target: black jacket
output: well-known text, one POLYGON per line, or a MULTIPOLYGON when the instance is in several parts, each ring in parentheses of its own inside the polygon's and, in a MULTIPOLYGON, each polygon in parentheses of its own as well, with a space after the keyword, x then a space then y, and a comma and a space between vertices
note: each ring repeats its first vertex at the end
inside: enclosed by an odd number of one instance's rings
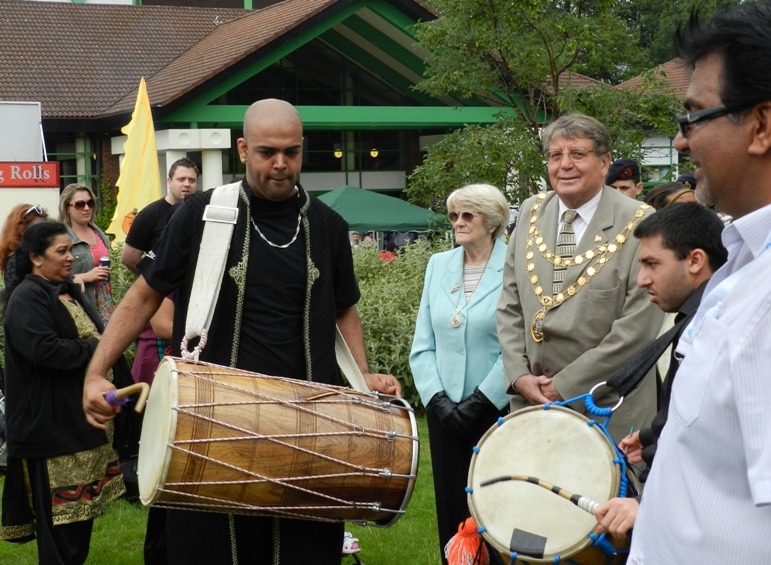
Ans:
POLYGON ((681 306, 675 318, 675 323, 685 320, 683 326, 672 342, 669 367, 666 377, 663 383, 660 399, 660 407, 649 428, 640 429, 640 440, 643 446, 642 457, 648 467, 641 475, 641 480, 645 481, 656 453, 657 443, 667 419, 671 394, 672 385, 681 361, 676 357, 675 352, 681 335, 698 309, 707 281, 705 281, 694 290, 681 306))
POLYGON ((70 314, 58 297, 65 290, 78 301, 101 331, 102 325, 98 315, 83 298, 77 285, 70 282, 55 284, 34 275, 28 275, 11 294, 5 313, 6 412, 8 433, 8 452, 11 457, 28 458, 51 457, 93 448, 106 443, 106 433, 89 425, 86 421, 82 405, 83 384, 86 368, 98 343, 97 339, 79 339, 76 326, 70 314))

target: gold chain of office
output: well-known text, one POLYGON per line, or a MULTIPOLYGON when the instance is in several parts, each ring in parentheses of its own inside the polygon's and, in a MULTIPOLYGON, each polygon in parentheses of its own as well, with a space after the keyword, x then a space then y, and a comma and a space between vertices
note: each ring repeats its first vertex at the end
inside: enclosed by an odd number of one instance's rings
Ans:
POLYGON ((636 210, 633 218, 610 243, 599 243, 592 248, 580 254, 569 257, 562 257, 552 252, 545 243, 542 235, 536 224, 538 212, 546 195, 539 193, 531 209, 526 250, 526 267, 533 291, 542 307, 533 316, 531 324, 531 335, 535 342, 541 342, 544 337, 542 326, 547 310, 556 304, 561 304, 578 293, 612 258, 616 252, 620 250, 629 238, 632 231, 642 218, 649 205, 643 204, 636 210), (545 294, 535 270, 535 248, 541 256, 555 266, 567 268, 573 266, 593 261, 578 279, 560 292, 552 296, 545 294))

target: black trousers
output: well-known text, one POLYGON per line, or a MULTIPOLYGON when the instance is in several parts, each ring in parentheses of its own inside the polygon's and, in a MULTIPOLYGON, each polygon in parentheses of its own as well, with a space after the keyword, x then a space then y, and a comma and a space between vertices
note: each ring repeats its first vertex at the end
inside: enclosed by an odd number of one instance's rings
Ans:
POLYGON ((444 557, 444 548, 448 541, 457 533, 459 525, 470 516, 465 489, 468 484, 468 475, 473 448, 481 437, 496 421, 499 416, 505 415, 505 410, 500 412, 492 408, 476 422, 470 422, 471 434, 465 437, 443 428, 442 422, 433 411, 427 409, 426 414, 429 433, 429 440, 434 478, 434 487, 440 550, 443 564, 447 563, 444 557))
MULTIPOLYGON (((341 561, 344 530, 344 523, 318 522, 301 520, 277 519, 266 517, 234 516, 235 528, 235 542, 239 563, 253 565, 272 565, 278 563, 285 565, 339 565, 341 561)), ((227 565, 232 563, 232 542, 228 515, 195 511, 165 510, 166 528, 167 563, 184 563, 188 565, 227 565)))
POLYGON ((158 507, 150 507, 148 515, 144 545, 143 549, 145 565, 166 565, 169 561, 167 555, 166 530, 166 509, 158 507))
POLYGON ((40 565, 81 565, 85 562, 88 555, 93 523, 92 519, 54 526, 52 520, 52 508, 51 493, 46 463, 46 459, 27 460, 30 483, 32 494, 32 503, 36 519, 35 523, 39 561, 40 565))

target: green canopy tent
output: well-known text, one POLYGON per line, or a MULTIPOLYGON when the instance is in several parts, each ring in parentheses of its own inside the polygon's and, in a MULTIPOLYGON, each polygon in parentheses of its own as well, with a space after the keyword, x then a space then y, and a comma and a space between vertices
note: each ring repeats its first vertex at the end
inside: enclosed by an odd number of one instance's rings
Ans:
POLYGON ((376 231, 385 232, 389 231, 406 232, 414 231, 421 232, 437 227, 444 221, 443 217, 423 208, 411 204, 398 198, 381 194, 371 191, 349 186, 334 190, 317 197, 341 215, 349 224, 350 230, 360 232, 376 231))

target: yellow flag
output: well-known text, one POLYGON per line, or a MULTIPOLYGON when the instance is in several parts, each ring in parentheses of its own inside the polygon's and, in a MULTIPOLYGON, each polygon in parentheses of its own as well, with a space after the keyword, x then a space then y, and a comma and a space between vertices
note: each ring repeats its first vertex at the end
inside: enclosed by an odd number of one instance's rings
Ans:
POLYGON ((153 121, 144 76, 140 82, 134 110, 130 123, 120 130, 127 136, 124 146, 124 157, 120 167, 120 174, 117 182, 118 192, 115 212, 107 232, 115 236, 114 242, 124 241, 136 213, 150 203, 161 198, 161 184, 153 121))

